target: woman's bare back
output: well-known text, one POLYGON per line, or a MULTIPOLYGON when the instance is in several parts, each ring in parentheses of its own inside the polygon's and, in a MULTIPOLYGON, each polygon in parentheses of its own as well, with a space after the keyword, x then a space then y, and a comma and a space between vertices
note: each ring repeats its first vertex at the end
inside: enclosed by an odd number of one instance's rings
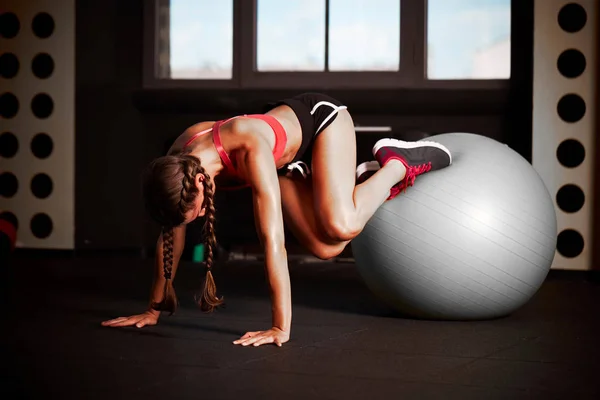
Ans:
MULTIPOLYGON (((286 146, 282 156, 277 162, 278 168, 293 160, 302 142, 302 134, 299 121, 292 109, 286 105, 281 105, 271 110, 266 114, 272 116, 278 120, 285 130, 287 138, 286 146)), ((175 141, 168 152, 169 154, 181 152, 185 144, 195 135, 203 131, 211 130, 216 121, 203 121, 187 128, 175 141)), ((234 151, 238 146, 242 146, 243 142, 234 127, 235 118, 220 126, 220 135, 223 146, 227 152, 234 151)), ((243 121, 246 126, 246 130, 250 129, 253 133, 261 136, 268 142, 271 147, 275 147, 275 134, 272 129, 266 122, 256 119, 247 119, 243 121)), ((190 144, 192 152, 194 148, 194 141, 190 144)), ((199 140, 196 145, 200 144, 199 140)))

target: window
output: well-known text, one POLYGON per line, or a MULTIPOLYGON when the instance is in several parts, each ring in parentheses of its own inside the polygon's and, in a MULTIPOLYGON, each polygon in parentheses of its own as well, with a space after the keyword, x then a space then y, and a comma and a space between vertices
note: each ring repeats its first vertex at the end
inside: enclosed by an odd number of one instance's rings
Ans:
POLYGON ((399 71, 400 67, 399 59, 400 53, 400 0, 330 0, 328 25, 329 33, 329 44, 328 59, 330 71, 399 71))
POLYGON ((221 0, 152 0, 146 12, 146 33, 145 84, 151 87, 293 88, 300 87, 355 88, 444 87, 497 87, 510 78, 511 9, 510 0, 221 0))
POLYGON ((279 0, 257 0, 256 32, 256 69, 260 72, 273 71, 325 71, 325 2, 318 0, 287 0, 283 3, 279 0), (281 8, 280 4, 286 4, 281 8))
POLYGON ((158 35, 159 39, 157 45, 160 66, 158 70, 159 77, 165 79, 188 79, 223 80, 233 79, 233 2, 225 0, 216 1, 206 0, 171 0, 160 4, 158 35))
POLYGON ((510 56, 511 32, 510 19, 511 15, 510 0, 428 0, 427 25, 427 78, 432 79, 505 79, 510 78, 510 56))
POLYGON ((400 1, 396 0, 288 0, 284 3, 279 0, 257 0, 257 71, 399 71, 399 64, 400 1))

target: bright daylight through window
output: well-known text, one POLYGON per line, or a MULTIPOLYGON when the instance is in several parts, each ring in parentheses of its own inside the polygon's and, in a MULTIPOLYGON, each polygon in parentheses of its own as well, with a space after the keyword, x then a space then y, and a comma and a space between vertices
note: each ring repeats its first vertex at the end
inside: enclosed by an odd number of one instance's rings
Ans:
MULTIPOLYGON (((409 41, 426 46, 424 79, 437 80, 477 80, 510 78, 511 41, 510 0, 428 0, 426 10, 426 30, 423 37, 401 37, 400 15, 402 11, 402 0, 261 0, 256 0, 256 49, 254 69, 258 72, 302 72, 381 71, 402 73, 401 41, 409 41)), ((232 80, 234 67, 234 0, 172 0, 161 2, 168 5, 161 8, 157 35, 158 49, 159 77, 169 79, 232 80)))

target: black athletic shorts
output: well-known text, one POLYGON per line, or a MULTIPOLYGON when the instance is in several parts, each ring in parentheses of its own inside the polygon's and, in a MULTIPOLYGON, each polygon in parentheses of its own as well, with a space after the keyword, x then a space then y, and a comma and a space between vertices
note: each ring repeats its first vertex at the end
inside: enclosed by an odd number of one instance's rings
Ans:
POLYGON ((299 120, 302 132, 302 143, 296 155, 292 161, 280 169, 280 174, 288 175, 292 174, 294 170, 298 170, 304 178, 310 174, 312 158, 312 146, 316 137, 336 119, 338 111, 347 108, 339 101, 326 95, 318 93, 304 93, 299 95, 268 104, 264 112, 266 112, 280 105, 287 105, 293 110, 299 120))

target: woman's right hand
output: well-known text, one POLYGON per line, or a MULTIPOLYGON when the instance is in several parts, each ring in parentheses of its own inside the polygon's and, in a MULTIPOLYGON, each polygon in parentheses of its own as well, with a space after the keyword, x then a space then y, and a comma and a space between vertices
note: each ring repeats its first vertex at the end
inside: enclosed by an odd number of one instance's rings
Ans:
POLYGON ((156 325, 160 314, 158 311, 150 310, 140 314, 127 317, 120 317, 110 320, 102 322, 101 326, 116 327, 122 327, 135 325, 138 329, 148 325, 149 326, 156 325))

